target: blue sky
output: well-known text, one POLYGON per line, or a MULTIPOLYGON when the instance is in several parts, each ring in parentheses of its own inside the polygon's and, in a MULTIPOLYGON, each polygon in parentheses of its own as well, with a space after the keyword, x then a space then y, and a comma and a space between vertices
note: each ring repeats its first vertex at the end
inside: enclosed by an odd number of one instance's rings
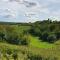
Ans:
POLYGON ((60 20, 60 0, 0 0, 0 21, 6 21, 10 22, 8 21, 13 22, 33 22, 38 20, 42 20, 50 18, 54 20, 60 20))

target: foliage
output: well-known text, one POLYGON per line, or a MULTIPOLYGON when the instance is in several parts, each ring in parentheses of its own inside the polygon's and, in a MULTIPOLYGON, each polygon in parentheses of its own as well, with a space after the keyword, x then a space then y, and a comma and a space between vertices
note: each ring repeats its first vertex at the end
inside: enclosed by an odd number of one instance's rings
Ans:
POLYGON ((44 41, 49 42, 49 43, 54 42, 60 39, 60 23, 59 25, 60 22, 54 21, 52 21, 48 19, 49 20, 40 21, 33 23, 33 26, 32 24, 30 31, 29 29, 29 33, 35 36, 38 36, 40 40, 44 41))

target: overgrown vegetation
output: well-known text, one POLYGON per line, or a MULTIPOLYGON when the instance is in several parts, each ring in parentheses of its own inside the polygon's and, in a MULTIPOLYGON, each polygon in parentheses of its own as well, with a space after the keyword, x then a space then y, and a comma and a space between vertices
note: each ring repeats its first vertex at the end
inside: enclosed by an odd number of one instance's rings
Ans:
POLYGON ((35 23, 14 23, 2 24, 1 22, 0 27, 0 59, 5 60, 60 60, 60 21, 53 21, 48 19, 48 20, 33 22, 35 23))
POLYGON ((45 41, 50 43, 54 43, 56 41, 60 39, 60 22, 54 21, 52 21, 48 19, 49 20, 44 21, 40 21, 39 23, 39 21, 32 24, 32 26, 30 30, 30 33, 35 36, 38 36, 40 40, 45 41))
POLYGON ((10 25, 12 26, 8 25, 0 25, 0 31, 1 29, 0 33, 0 40, 3 41, 13 44, 20 45, 28 45, 28 39, 29 41, 28 37, 29 35, 24 33, 25 32, 20 31, 23 33, 20 33, 19 32, 17 28, 19 28, 18 25, 10 25), (1 28, 1 27, 2 27, 3 28, 1 28))

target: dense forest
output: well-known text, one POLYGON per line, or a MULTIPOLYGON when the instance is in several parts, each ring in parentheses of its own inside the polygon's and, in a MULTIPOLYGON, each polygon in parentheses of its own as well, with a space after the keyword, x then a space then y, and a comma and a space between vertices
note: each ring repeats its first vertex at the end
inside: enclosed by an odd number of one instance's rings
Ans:
POLYGON ((60 59, 59 56, 60 55, 59 50, 59 48, 60 44, 59 46, 60 42, 59 44, 60 38, 60 21, 53 21, 49 19, 48 20, 38 21, 37 21, 33 23, 29 22, 30 23, 20 23, 16 22, 18 23, 10 22, 0 22, 0 57, 3 56, 3 59, 8 60, 14 60, 12 59, 17 60, 17 59, 19 60, 24 57, 25 58, 21 60, 59 60, 60 59), (44 43, 48 45, 48 47, 47 46, 47 49, 45 45, 44 48, 39 46, 43 46, 41 45, 37 45, 41 43, 42 44, 44 43), (20 55, 21 53, 21 56, 24 56, 20 58, 19 59, 18 58, 20 55), (36 41, 34 40, 38 41, 38 43, 33 41, 36 41), (47 53, 45 54, 44 49, 47 53), (35 44, 36 45, 38 46, 36 48, 35 44), (49 46, 51 47, 49 48, 48 49, 49 46), (32 40, 32 44, 31 42, 32 40), (33 44, 34 46, 32 46, 33 44), (55 48, 55 52, 54 50, 55 48), (36 55, 35 53, 36 51, 36 55), (43 51, 44 53, 42 53, 43 51))

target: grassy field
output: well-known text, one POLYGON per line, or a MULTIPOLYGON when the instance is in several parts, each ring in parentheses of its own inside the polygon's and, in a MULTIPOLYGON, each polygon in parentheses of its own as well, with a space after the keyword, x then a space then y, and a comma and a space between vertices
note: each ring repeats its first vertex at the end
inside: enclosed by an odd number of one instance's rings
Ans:
POLYGON ((50 44, 46 42, 42 42, 42 41, 37 38, 39 37, 31 37, 31 41, 30 45, 34 47, 41 48, 50 48, 54 47, 54 44, 50 44))
MULTIPOLYGON (((55 44, 51 45, 47 43, 47 44, 43 42, 40 41, 40 43, 37 41, 34 39, 38 39, 33 37, 32 38, 36 41, 31 41, 31 42, 30 46, 20 46, 22 45, 19 46, 6 43, 4 43, 0 42, 0 50, 4 52, 6 52, 8 48, 9 49, 13 51, 16 50, 18 51, 18 57, 19 55, 18 59, 21 60, 25 60, 27 57, 26 53, 27 55, 27 53, 31 53, 35 55, 40 55, 44 57, 44 58, 51 57, 51 60, 53 60, 53 57, 59 58, 57 59, 60 60, 60 41, 57 41, 55 44), (40 45, 38 46, 39 43, 40 45), (54 47, 49 47, 52 46, 54 47), (35 43, 37 42, 37 44, 35 43)), ((10 56, 10 60, 13 60, 12 56, 10 56)), ((3 57, 3 60, 7 59, 5 58, 7 57, 3 57)))

